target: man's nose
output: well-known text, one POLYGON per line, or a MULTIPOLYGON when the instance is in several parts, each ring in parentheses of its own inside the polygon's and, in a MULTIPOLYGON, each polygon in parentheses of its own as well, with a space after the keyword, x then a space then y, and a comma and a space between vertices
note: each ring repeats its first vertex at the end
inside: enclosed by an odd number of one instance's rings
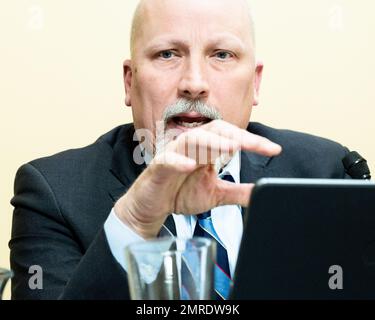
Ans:
POLYGON ((179 84, 178 89, 179 96, 190 99, 199 99, 206 98, 209 92, 209 88, 205 66, 203 61, 192 61, 192 60, 187 63, 183 72, 182 77, 179 84))

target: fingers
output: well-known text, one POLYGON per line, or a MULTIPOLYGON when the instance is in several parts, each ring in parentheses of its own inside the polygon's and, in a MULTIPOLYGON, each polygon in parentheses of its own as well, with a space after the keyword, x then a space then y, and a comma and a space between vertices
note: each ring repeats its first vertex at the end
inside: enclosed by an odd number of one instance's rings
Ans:
POLYGON ((167 146, 167 150, 175 152, 195 160, 199 165, 213 164, 218 157, 226 155, 232 155, 241 148, 241 145, 235 140, 220 136, 215 133, 198 128, 182 134, 174 141, 167 146))
POLYGON ((180 135, 173 141, 167 145, 166 150, 177 153, 194 160, 200 165, 213 164, 217 158, 222 156, 230 158, 236 152, 241 149, 261 154, 267 156, 273 156, 278 155, 281 151, 281 146, 263 137, 251 133, 227 122, 219 120, 215 120, 198 128, 187 131, 180 135))
POLYGON ((151 165, 158 165, 157 168, 160 174, 168 174, 172 172, 181 173, 189 173, 196 169, 197 164, 195 160, 184 156, 175 152, 169 151, 161 153, 154 158, 150 164, 151 165))
POLYGON ((258 153, 267 156, 274 156, 280 154, 281 150, 282 150, 281 146, 273 142, 268 139, 251 133, 246 130, 240 128, 227 122, 220 120, 215 120, 204 126, 202 126, 202 129, 212 132, 216 134, 221 137, 225 137, 227 139, 235 141, 240 145, 241 149, 258 153))

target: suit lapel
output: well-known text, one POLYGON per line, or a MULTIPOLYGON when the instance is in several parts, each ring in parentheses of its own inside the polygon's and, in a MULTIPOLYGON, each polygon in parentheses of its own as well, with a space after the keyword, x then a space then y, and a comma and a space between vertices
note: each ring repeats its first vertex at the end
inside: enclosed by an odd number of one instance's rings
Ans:
POLYGON ((240 183, 254 183, 261 178, 264 177, 267 170, 267 166, 271 158, 263 156, 253 153, 243 151, 241 152, 240 175, 240 183))
POLYGON ((134 155, 134 151, 138 146, 138 142, 134 140, 134 127, 132 124, 131 126, 127 126, 119 132, 119 137, 114 146, 112 162, 111 168, 110 170, 113 175, 120 183, 120 185, 116 184, 110 192, 113 197, 118 197, 118 195, 127 191, 140 174, 145 168, 144 161, 140 164, 135 163, 133 153, 134 155))
MULTIPOLYGON (((135 131, 133 125, 127 126, 119 132, 119 137, 114 146, 112 164, 110 171, 113 177, 113 183, 109 192, 112 201, 117 201, 120 197, 126 193, 133 183, 146 167, 144 160, 141 164, 137 164, 134 160, 134 153, 136 148, 140 147, 134 136, 135 131)), ((176 235, 176 229, 173 217, 169 215, 164 225, 170 232, 176 235)), ((140 150, 136 150, 136 154, 140 155, 140 150)))
POLYGON ((169 215, 165 222, 163 226, 166 232, 162 232, 162 235, 165 236, 177 236, 176 227, 174 220, 172 215, 169 215))
MULTIPOLYGON (((264 156, 259 155, 254 153, 242 151, 241 153, 240 174, 240 183, 254 183, 261 178, 267 176, 267 166, 272 158, 264 156)), ((246 211, 246 207, 241 207, 242 216, 244 217, 246 211)))

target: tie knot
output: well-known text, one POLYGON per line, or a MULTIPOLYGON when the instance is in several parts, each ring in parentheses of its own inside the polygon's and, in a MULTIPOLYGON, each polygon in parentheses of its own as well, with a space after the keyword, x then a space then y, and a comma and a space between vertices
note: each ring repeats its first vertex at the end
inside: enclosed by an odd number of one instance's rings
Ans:
POLYGON ((224 174, 221 178, 223 180, 234 183, 235 181, 233 177, 228 173, 224 174))
POLYGON ((197 215, 198 220, 203 220, 208 218, 211 217, 211 211, 206 211, 208 212, 205 212, 201 214, 197 215))

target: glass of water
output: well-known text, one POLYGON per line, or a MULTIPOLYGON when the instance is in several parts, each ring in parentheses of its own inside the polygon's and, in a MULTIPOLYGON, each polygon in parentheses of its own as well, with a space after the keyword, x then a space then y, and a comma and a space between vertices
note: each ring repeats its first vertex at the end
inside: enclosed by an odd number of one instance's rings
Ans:
POLYGON ((191 239, 171 238, 161 238, 149 241, 140 242, 129 245, 125 250, 125 257, 126 261, 130 293, 132 300, 209 300, 213 298, 214 286, 214 263, 216 256, 216 243, 209 239, 196 237, 191 239))

